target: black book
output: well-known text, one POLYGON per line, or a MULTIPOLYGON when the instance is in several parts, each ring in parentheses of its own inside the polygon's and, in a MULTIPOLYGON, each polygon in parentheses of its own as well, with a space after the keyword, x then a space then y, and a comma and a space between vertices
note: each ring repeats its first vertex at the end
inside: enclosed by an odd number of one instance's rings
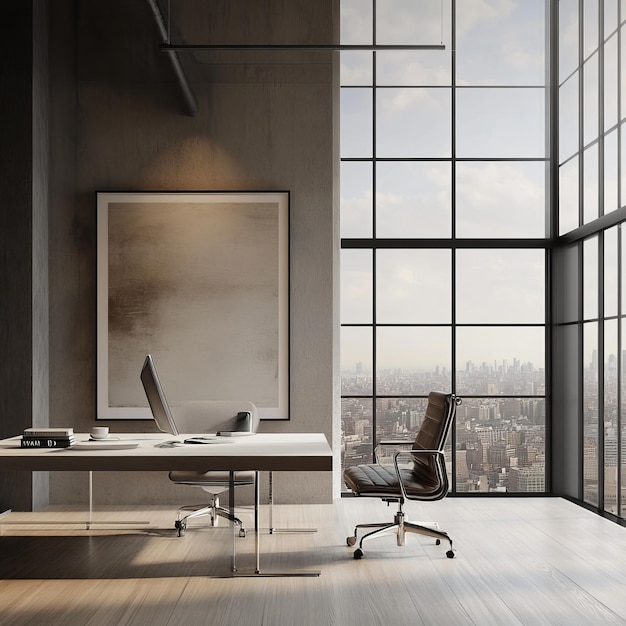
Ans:
POLYGON ((61 448, 70 447, 75 441, 75 436, 65 437, 31 437, 23 436, 21 442, 21 448, 61 448))

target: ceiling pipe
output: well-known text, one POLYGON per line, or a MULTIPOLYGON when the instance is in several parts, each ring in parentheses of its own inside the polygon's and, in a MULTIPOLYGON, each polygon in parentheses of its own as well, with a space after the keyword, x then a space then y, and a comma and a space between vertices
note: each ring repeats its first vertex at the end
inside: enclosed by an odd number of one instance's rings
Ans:
MULTIPOLYGON (((175 74, 180 85, 189 115, 193 117, 197 115, 198 111, 198 105, 194 94, 189 84, 184 71, 176 50, 166 50, 175 74)), ((162 41, 165 45, 169 43, 169 33, 159 7, 156 0, 147 0, 150 6, 154 17, 157 24, 162 41)))

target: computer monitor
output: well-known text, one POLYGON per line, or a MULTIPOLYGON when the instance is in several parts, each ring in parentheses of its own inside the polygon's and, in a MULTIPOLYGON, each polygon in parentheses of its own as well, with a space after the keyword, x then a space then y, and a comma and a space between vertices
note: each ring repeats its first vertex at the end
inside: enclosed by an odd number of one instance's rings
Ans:
POLYGON ((151 410, 154 419, 160 431, 170 434, 175 435, 179 434, 161 385, 159 380, 154 362, 150 354, 148 354, 145 359, 141 372, 141 379, 151 410))

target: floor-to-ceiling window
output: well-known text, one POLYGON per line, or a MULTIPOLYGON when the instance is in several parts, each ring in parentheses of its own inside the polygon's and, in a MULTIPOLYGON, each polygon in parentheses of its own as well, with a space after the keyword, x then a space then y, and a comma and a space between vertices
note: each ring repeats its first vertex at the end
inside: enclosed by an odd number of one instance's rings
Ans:
POLYGON ((626 239, 626 188, 624 131, 626 107, 626 38, 626 2, 618 0, 560 0, 558 39, 559 61, 559 169, 559 238, 555 255, 562 260, 563 275, 573 276, 575 297, 566 298, 557 320, 558 332, 580 346, 575 355, 579 366, 568 373, 563 382, 576 396, 577 411, 569 411, 567 418, 572 429, 580 428, 580 481, 575 496, 589 505, 621 518, 626 516, 626 474, 623 470, 626 459, 626 352, 624 342, 626 307, 626 239))
POLYGON ((341 43, 356 48, 341 51, 341 265, 342 458, 344 466, 370 461, 377 440, 413 435, 419 427, 429 390, 452 391, 463 397, 448 452, 455 492, 543 492, 546 488, 546 422, 547 304, 549 135, 546 121, 549 109, 546 0, 503 2, 495 0, 341 0, 341 43))

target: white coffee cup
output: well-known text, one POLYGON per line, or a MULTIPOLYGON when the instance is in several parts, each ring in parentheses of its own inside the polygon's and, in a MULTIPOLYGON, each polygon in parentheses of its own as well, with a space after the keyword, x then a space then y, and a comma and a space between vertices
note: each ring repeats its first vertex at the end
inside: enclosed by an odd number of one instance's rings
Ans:
POLYGON ((91 429, 91 437, 94 439, 106 439, 109 435, 109 427, 98 426, 91 429))

